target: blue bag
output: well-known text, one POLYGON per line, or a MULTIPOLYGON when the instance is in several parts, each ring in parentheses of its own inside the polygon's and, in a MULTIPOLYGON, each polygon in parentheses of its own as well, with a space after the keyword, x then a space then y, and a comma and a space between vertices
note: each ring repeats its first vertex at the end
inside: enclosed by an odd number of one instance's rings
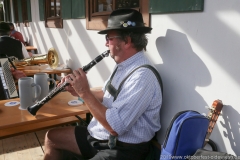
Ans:
POLYGON ((160 160, 165 160, 186 159, 193 155, 197 150, 198 149, 203 147, 209 123, 209 120, 203 115, 195 111, 194 111, 186 110, 188 111, 183 111, 176 114, 171 121, 169 128, 167 130, 165 139, 163 144, 161 153, 160 158, 160 160))

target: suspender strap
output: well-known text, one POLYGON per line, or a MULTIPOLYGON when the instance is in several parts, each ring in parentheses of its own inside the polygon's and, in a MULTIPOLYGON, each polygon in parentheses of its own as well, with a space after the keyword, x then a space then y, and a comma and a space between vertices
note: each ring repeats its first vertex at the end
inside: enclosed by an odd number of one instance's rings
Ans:
POLYGON ((136 68, 127 75, 120 84, 118 90, 115 89, 111 84, 112 79, 114 76, 116 72, 117 68, 116 69, 110 78, 110 79, 107 84, 106 87, 106 88, 110 94, 114 97, 114 100, 112 101, 115 101, 117 97, 121 90, 124 83, 130 75, 132 75, 134 72, 135 71, 140 68, 143 67, 150 69, 155 75, 160 85, 162 94, 163 94, 163 87, 162 80, 160 75, 156 69, 150 65, 144 65, 140 66, 136 68))
POLYGON ((152 70, 156 77, 160 85, 162 93, 163 93, 163 89, 162 80, 157 70, 153 67, 149 65, 144 65, 140 66, 136 68, 132 71, 130 72, 132 73, 128 74, 128 76, 124 78, 124 79, 120 84, 116 94, 114 97, 114 100, 112 101, 115 101, 117 97, 121 90, 124 83, 131 74, 138 69, 142 67, 145 67, 151 70, 152 70))
POLYGON ((116 95, 117 91, 111 84, 111 82, 118 68, 116 68, 111 76, 109 81, 108 81, 106 85, 106 89, 114 98, 116 95))

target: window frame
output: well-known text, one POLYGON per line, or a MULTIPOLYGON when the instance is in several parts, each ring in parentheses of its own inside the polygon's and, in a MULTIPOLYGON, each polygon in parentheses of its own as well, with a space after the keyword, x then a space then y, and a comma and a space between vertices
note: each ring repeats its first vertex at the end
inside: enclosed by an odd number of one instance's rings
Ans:
MULTIPOLYGON (((102 30, 106 28, 107 26, 107 21, 111 11, 95 12, 93 11, 97 9, 96 8, 95 3, 96 5, 96 0, 87 0, 85 1, 86 7, 86 29, 89 30, 102 30)), ((141 12, 143 16, 143 21, 144 19, 145 26, 150 27, 150 23, 149 6, 149 0, 139 0, 139 7, 133 8, 141 12)), ((113 11, 115 8, 116 0, 113 0, 112 2, 113 6, 113 11)))
MULTIPOLYGON (((50 9, 51 11, 51 0, 45 0, 45 27, 48 28, 63 28, 63 18, 62 20, 61 13, 60 15, 60 16, 56 16, 56 1, 58 0, 54 0, 54 16, 51 16, 50 9)), ((61 5, 61 0, 59 1, 60 3, 60 7, 61 5)), ((61 11, 60 9, 60 13, 63 11, 61 11)), ((61 9, 61 7, 59 8, 61 9)))

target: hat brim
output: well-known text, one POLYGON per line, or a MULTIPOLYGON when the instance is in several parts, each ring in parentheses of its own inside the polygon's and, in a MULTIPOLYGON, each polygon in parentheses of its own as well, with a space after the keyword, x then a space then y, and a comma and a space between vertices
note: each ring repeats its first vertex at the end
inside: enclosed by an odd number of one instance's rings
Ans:
POLYGON ((123 28, 115 27, 117 28, 111 27, 113 28, 107 28, 104 30, 98 32, 98 34, 106 34, 110 31, 114 30, 125 31, 129 31, 141 33, 151 33, 149 32, 153 29, 149 27, 135 27, 131 28, 127 27, 128 28, 123 28))

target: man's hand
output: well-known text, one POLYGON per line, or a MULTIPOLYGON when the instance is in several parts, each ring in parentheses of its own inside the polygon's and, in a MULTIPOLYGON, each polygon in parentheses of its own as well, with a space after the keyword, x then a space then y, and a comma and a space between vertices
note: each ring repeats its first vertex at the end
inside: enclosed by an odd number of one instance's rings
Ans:
POLYGON ((65 80, 69 83, 70 83, 73 88, 78 95, 80 97, 84 99, 84 95, 86 95, 86 93, 90 93, 91 92, 89 86, 88 81, 86 75, 86 73, 81 69, 83 68, 79 68, 79 69, 73 71, 73 73, 68 75, 69 77, 65 80))
POLYGON ((22 71, 13 69, 12 67, 11 70, 11 71, 14 78, 15 79, 17 80, 23 77, 26 77, 26 74, 22 71))
MULTIPOLYGON (((71 85, 72 84, 70 84, 66 86, 65 89, 66 91, 70 92, 73 96, 77 96, 78 98, 78 95, 71 85)), ((59 86, 65 82, 67 78, 68 80, 70 76, 68 75, 64 77, 63 77, 60 82, 57 86, 59 86)))

